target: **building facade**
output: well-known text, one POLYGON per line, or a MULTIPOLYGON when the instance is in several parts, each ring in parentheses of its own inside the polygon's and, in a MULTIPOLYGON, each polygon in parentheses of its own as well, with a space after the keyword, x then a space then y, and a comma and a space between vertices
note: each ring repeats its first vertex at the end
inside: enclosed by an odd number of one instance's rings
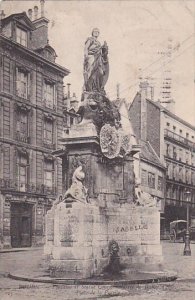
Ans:
POLYGON ((69 70, 60 66, 55 63, 56 55, 55 51, 48 43, 48 20, 44 17, 43 0, 40 18, 38 18, 38 7, 34 7, 34 21, 32 9, 29 10, 29 17, 25 12, 7 16, 1 14, 0 29, 0 127, 0 247, 22 247, 43 244, 44 232, 44 217, 56 195, 62 192, 62 172, 61 161, 53 156, 52 152, 58 148, 58 139, 62 136, 64 115, 63 110, 63 78, 69 74, 69 70))
POLYGON ((135 145, 139 144, 140 148, 140 152, 134 155, 134 168, 135 178, 137 182, 139 182, 143 191, 153 196, 156 201, 157 208, 161 213, 164 212, 165 192, 165 186, 164 181, 165 183, 166 169, 164 164, 163 164, 150 143, 147 141, 142 139, 140 135, 135 131, 134 132, 133 124, 129 118, 128 109, 128 105, 124 99, 119 99, 114 102, 117 106, 120 112, 121 116, 121 121, 123 128, 127 133, 131 135, 131 144, 135 144, 135 145))
POLYGON ((171 221, 179 219, 186 219, 186 191, 190 191, 191 195, 191 202, 190 206, 191 210, 191 214, 195 214, 195 127, 180 118, 170 111, 169 107, 165 108, 158 102, 151 101, 147 82, 142 82, 140 85, 140 90, 135 97, 129 109, 129 116, 136 135, 140 138, 150 143, 161 161, 166 167, 165 193, 165 197, 164 218, 164 230, 169 231, 169 225, 171 221))

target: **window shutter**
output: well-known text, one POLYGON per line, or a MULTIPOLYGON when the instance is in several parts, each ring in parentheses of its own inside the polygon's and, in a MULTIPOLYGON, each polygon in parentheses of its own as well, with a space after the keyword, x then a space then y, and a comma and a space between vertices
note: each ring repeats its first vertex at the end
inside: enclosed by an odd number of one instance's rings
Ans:
POLYGON ((17 66, 16 69, 16 81, 15 79, 16 85, 15 87, 16 91, 17 96, 19 93, 19 74, 17 66))
POLYGON ((29 72, 27 76, 27 99, 31 100, 30 99, 31 97, 31 93, 32 81, 32 72, 29 72))
POLYGON ((26 184, 28 185, 30 182, 30 167, 29 163, 26 167, 26 184))
POLYGON ((53 100, 54 104, 54 108, 57 108, 57 87, 55 83, 53 87, 54 89, 54 102, 53 100))
POLYGON ((19 189, 19 176, 20 178, 19 169, 19 165, 17 161, 16 166, 16 185, 19 189))

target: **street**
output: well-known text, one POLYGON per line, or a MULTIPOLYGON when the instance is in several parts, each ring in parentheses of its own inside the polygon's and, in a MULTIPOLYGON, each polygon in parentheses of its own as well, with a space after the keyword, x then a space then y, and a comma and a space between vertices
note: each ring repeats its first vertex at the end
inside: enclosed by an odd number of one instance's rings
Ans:
POLYGON ((41 265, 42 255, 42 248, 33 248, 27 251, 13 252, 0 253, 1 258, 0 263, 0 299, 5 300, 17 300, 52 299, 64 300, 81 299, 116 299, 149 300, 164 300, 173 299, 182 300, 185 298, 189 300, 195 300, 195 270, 194 266, 195 252, 195 244, 191 244, 192 255, 191 257, 183 256, 184 243, 172 243, 168 241, 162 241, 164 260, 164 268, 167 270, 178 271, 178 277, 177 281, 157 284, 147 284, 125 285, 119 288, 106 285, 102 286, 98 285, 93 286, 91 285, 69 285, 31 282, 14 280, 6 277, 5 275, 9 272, 24 271, 33 272, 37 263, 41 265))

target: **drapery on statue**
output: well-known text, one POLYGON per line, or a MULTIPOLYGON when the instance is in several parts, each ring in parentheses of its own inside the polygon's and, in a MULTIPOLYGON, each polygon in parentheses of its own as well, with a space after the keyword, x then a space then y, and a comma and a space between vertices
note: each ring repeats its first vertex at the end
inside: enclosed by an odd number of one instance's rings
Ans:
POLYGON ((92 36, 87 39, 85 43, 84 56, 84 91, 89 92, 97 92, 105 94, 104 87, 108 79, 109 69, 108 56, 108 47, 105 41, 102 47, 100 43, 97 39, 99 35, 99 30, 95 27, 92 32, 92 36))

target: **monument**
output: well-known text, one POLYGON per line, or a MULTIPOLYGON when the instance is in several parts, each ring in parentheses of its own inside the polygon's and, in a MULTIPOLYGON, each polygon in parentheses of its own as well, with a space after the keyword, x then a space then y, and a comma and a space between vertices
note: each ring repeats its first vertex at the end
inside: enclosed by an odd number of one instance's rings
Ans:
POLYGON ((108 99, 104 88, 107 81, 109 72, 108 47, 106 41, 102 46, 98 40, 99 30, 95 27, 91 37, 86 40, 84 54, 84 84, 80 107, 78 113, 81 117, 81 122, 71 127, 69 133, 60 140, 64 148, 59 155, 62 159, 63 171, 63 180, 65 193, 56 200, 46 217, 46 240, 44 252, 48 259, 50 276, 79 279, 112 273, 129 272, 133 270, 148 270, 160 268, 162 261, 162 254, 160 242, 160 215, 151 196, 143 193, 138 185, 136 185, 133 167, 133 155, 139 151, 133 132, 126 132, 121 123, 121 117, 116 105, 108 99))

